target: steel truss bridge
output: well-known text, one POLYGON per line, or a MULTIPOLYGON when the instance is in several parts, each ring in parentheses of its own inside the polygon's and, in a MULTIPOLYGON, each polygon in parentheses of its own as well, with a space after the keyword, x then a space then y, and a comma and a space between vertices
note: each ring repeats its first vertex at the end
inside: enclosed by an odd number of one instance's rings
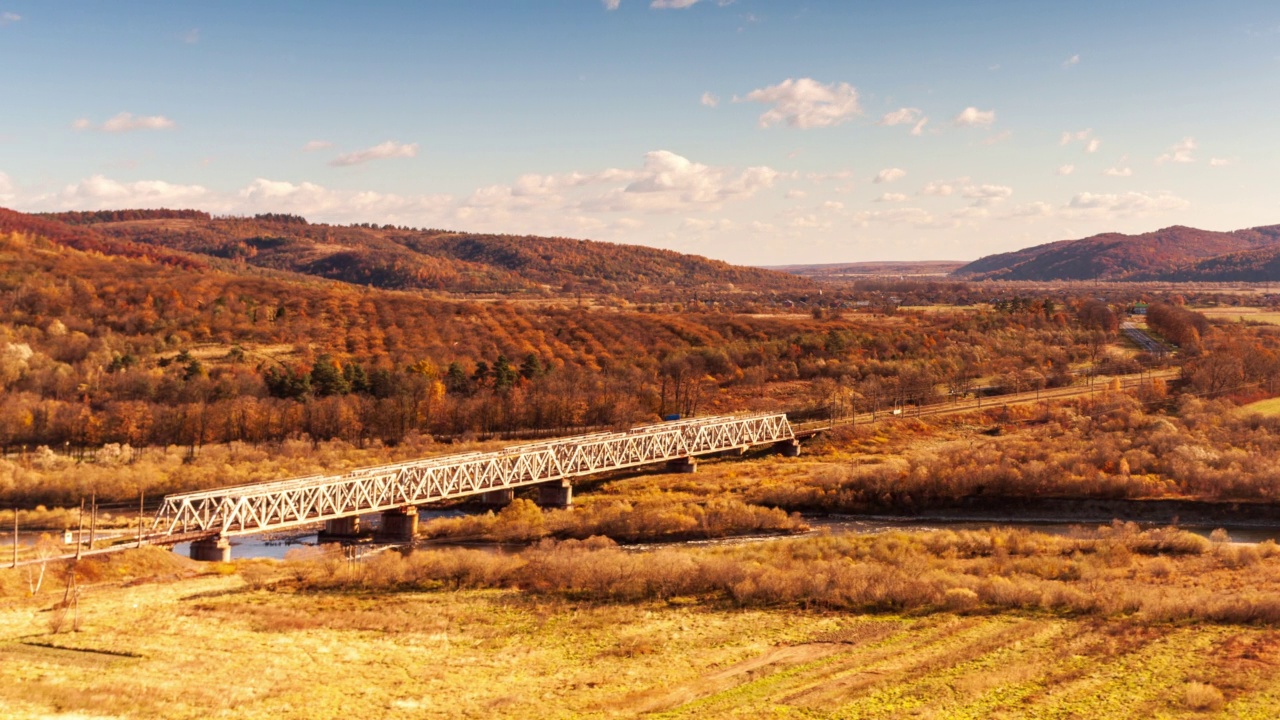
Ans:
POLYGON ((340 475, 319 475, 166 496, 146 540, 154 544, 168 544, 202 538, 222 538, 290 528, 371 513, 393 511, 442 500, 549 483, 566 483, 572 478, 758 446, 785 443, 798 450, 797 438, 785 414, 759 414, 695 418, 634 428, 624 432, 602 432, 510 447, 501 450, 447 455, 401 463, 357 469, 340 475))

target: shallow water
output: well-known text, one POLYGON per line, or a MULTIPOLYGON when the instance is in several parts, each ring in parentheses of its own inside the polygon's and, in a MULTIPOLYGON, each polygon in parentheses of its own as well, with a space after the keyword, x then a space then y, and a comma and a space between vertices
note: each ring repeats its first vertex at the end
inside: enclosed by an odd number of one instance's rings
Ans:
MULTIPOLYGON (((866 534, 893 531, 982 530, 994 527, 1022 529, 1056 535, 1069 535, 1111 524, 1103 521, 1065 522, 1060 520, 1024 521, 972 518, 907 518, 884 516, 831 515, 827 516, 806 516, 805 521, 817 532, 825 530, 835 533, 853 533, 866 534)), ((231 537, 232 558, 257 558, 284 559, 290 550, 317 546, 317 527, 290 533, 231 537)), ((1193 525, 1179 524, 1178 528, 1207 537, 1218 527, 1226 530, 1231 542, 1252 544, 1272 540, 1280 543, 1280 525, 1272 527, 1241 525, 1193 525)), ((629 546, 639 550, 676 544, 695 546, 708 546, 769 541, 796 536, 768 534, 663 543, 648 543, 629 546)), ((421 509, 419 515, 421 523, 438 518, 464 516, 464 511, 421 509)), ((24 545, 35 545, 42 532, 24 532, 19 534, 19 541, 24 545)), ((373 528, 377 523, 377 515, 361 517, 362 524, 373 528)), ((173 551, 186 556, 189 552, 189 542, 174 546, 173 551)), ((1168 523, 1137 523, 1143 529, 1166 527, 1168 523)), ((12 547, 11 535, 0 540, 0 548, 12 547)), ((468 543, 474 547, 497 548, 494 543, 468 543)), ((0 549, 0 561, 6 556, 0 549)), ((50 533, 59 540, 59 533, 50 533)))

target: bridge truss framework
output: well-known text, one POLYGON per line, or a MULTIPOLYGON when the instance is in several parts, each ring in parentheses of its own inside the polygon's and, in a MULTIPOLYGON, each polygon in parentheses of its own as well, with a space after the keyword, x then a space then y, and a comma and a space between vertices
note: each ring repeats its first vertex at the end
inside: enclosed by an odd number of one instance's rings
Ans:
POLYGON ((623 432, 603 432, 505 448, 497 451, 454 454, 401 463, 357 469, 341 475, 320 475, 166 496, 152 526, 149 541, 159 544, 203 537, 226 537, 284 529, 323 521, 406 508, 447 499, 568 480, 582 476, 769 444, 797 441, 785 413, 703 417, 639 427, 623 432))

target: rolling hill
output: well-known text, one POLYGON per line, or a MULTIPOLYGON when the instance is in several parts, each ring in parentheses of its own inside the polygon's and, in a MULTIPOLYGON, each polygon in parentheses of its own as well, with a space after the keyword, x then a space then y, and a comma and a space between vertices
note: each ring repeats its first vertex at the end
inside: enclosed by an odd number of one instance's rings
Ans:
POLYGON ((1109 233, 1078 240, 1059 241, 1012 252, 983 257, 954 271, 952 276, 974 280, 989 279, 1043 281, 1068 280, 1179 280, 1246 279, 1224 277, 1233 273, 1250 272, 1255 280, 1280 279, 1280 274, 1262 258, 1280 254, 1280 226, 1268 226, 1228 232, 1207 231, 1183 226, 1173 226, 1141 235, 1109 233))
POLYGON ((189 257, 287 271, 380 288, 493 293, 584 290, 590 292, 623 293, 667 288, 727 290, 733 288, 758 292, 807 292, 814 287, 809 280, 785 273, 732 265, 726 262, 654 248, 566 238, 483 234, 369 225, 340 226, 312 223, 298 216, 213 217, 198 211, 132 211, 46 214, 37 220, 66 226, 65 234, 96 238, 96 243, 189 257))

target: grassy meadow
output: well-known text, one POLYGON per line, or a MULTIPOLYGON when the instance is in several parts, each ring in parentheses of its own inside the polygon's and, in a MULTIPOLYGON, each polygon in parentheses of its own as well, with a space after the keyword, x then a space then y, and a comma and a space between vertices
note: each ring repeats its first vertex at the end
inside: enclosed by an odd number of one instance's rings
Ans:
MULTIPOLYGON (((8 598, 0 605, 0 715, 9 718, 320 718, 362 716, 393 718, 621 718, 739 718, 769 716, 820 718, 1226 717, 1273 718, 1280 707, 1280 632, 1267 623, 1163 621, 1125 610, 1103 615, 1063 611, 1001 610, 979 603, 964 609, 905 607, 855 611, 780 602, 741 603, 715 594, 602 602, 570 593, 405 583, 392 589, 361 586, 363 581, 323 589, 306 587, 315 560, 201 566, 151 551, 113 560, 81 594, 78 632, 66 616, 59 634, 50 627, 63 586, 34 599, 8 598)), ((1114 570, 1080 582, 1104 584, 1127 576, 1155 583, 1276 584, 1280 559, 1267 555, 1233 570, 1213 548, 1193 555, 1137 555, 1103 563, 1114 570)), ((361 570, 338 566, 333 577, 368 578, 379 570, 372 564, 361 570)), ((1021 539, 1048 547, 1054 542, 1032 535, 1021 539)), ((894 543, 928 542, 915 536, 897 536, 894 543)))

